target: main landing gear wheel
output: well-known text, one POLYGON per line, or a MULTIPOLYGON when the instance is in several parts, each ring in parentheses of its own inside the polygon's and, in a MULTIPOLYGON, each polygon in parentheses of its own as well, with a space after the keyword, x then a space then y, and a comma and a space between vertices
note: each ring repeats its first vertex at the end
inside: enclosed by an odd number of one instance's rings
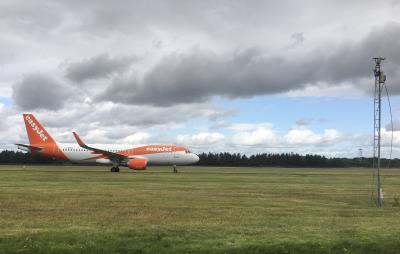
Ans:
POLYGON ((112 167, 111 170, 111 172, 119 172, 119 168, 117 167, 112 167))

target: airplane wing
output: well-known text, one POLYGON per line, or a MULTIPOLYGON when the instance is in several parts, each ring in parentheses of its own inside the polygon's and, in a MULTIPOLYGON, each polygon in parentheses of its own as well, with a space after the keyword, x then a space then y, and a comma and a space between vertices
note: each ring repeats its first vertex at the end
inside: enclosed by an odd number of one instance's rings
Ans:
POLYGON ((29 145, 23 144, 14 144, 18 146, 18 148, 21 147, 27 148, 31 150, 32 151, 38 151, 38 152, 43 150, 44 148, 42 147, 29 145))
POLYGON ((128 158, 127 156, 112 152, 88 146, 80 139, 76 132, 73 132, 73 134, 79 146, 88 150, 90 150, 94 152, 94 153, 101 154, 108 157, 109 159, 114 160, 118 160, 120 161, 128 158))

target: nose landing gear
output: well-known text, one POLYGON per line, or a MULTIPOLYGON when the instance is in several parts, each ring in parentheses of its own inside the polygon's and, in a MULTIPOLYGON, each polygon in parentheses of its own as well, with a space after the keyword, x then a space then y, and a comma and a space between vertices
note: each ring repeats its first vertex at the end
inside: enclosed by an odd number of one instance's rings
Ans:
POLYGON ((173 165, 173 173, 178 173, 177 166, 175 165, 173 165))

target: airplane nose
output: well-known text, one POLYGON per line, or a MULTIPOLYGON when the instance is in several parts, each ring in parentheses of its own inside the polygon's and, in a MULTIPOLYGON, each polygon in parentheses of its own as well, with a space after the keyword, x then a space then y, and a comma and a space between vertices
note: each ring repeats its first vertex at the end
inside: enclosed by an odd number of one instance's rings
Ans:
POLYGON ((195 154, 192 155, 193 159, 193 163, 197 163, 199 160, 199 156, 195 154))

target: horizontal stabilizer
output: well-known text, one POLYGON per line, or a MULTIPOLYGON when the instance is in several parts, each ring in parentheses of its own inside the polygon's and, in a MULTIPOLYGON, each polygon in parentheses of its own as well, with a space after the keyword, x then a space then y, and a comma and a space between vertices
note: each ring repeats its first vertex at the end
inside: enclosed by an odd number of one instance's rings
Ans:
POLYGON ((30 145, 22 144, 14 144, 18 146, 18 150, 19 149, 26 151, 27 151, 27 149, 31 151, 35 151, 39 152, 43 150, 44 148, 42 147, 30 145))

